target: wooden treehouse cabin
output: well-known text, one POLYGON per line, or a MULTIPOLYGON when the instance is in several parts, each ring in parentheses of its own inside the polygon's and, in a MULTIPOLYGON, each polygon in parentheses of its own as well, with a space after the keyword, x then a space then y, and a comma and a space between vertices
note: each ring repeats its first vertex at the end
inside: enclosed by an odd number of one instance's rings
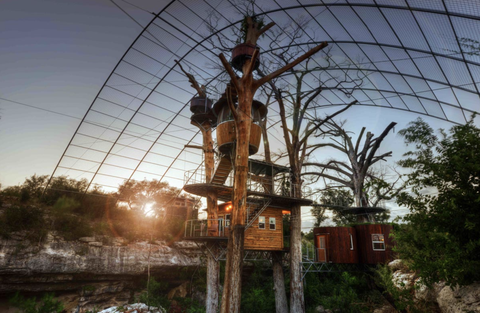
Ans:
MULTIPOLYGON (((233 88, 229 88, 207 113, 201 111, 202 115, 216 123, 216 134, 219 156, 212 175, 205 175, 203 171, 186 172, 184 191, 204 198, 213 193, 222 204, 218 204, 217 219, 195 220, 186 221, 184 239, 200 241, 227 241, 230 230, 230 226, 233 190, 233 170, 234 166, 236 137, 235 124, 227 99, 227 94, 236 106, 237 99, 233 88), (211 176, 207 182, 207 176, 211 176)), ((248 167, 247 198, 247 208, 245 224, 245 239, 244 244, 245 250, 279 251, 284 249, 283 223, 283 213, 289 210, 294 203, 305 205, 311 204, 310 200, 293 197, 296 186, 291 183, 289 168, 249 158, 248 167)), ((249 154, 253 155, 260 149, 262 131, 260 123, 267 113, 265 105, 258 101, 253 101, 251 114, 252 118, 249 154)), ((192 108, 192 124, 194 117, 199 118, 192 108)))
MULTIPOLYGON (((313 229, 314 235, 314 241, 316 252, 316 261, 323 263, 350 264, 380 264, 390 262, 393 258, 393 253, 392 249, 394 243, 390 236, 392 229, 392 225, 386 224, 359 224, 352 227, 317 227, 313 229)), ((368 214, 379 213, 386 210, 382 208, 356 208, 347 208, 342 211, 348 214, 368 214)))

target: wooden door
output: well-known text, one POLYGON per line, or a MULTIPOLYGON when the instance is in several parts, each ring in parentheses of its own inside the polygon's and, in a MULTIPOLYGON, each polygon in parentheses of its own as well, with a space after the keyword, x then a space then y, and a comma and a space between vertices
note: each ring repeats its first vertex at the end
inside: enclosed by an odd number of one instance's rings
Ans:
POLYGON ((327 262, 326 253, 326 236, 324 235, 317 235, 317 253, 318 257, 317 261, 322 263, 327 262))

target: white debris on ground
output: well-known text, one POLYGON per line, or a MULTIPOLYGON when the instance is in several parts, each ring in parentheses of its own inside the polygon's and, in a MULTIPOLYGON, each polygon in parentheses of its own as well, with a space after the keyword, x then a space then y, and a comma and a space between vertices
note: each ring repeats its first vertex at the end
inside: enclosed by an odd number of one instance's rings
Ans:
POLYGON ((168 312, 164 309, 160 307, 150 307, 143 303, 137 303, 133 304, 130 304, 121 306, 117 306, 106 309, 99 312, 100 313, 154 313, 164 313, 168 312))

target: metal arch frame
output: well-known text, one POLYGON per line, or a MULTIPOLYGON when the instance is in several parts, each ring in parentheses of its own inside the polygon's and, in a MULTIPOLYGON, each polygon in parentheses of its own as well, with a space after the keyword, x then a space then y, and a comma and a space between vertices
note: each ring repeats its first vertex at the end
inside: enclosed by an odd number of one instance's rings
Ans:
MULTIPOLYGON (((329 42, 339 45, 343 43, 354 44, 367 56, 367 55, 359 45, 369 45, 378 46, 383 51, 384 47, 394 48, 402 50, 410 56, 410 51, 422 53, 434 58, 447 83, 425 78, 414 62, 413 62, 421 76, 403 73, 397 68, 398 72, 387 71, 378 69, 364 69, 364 71, 372 71, 380 73, 381 75, 388 74, 400 75, 405 81, 405 82, 413 92, 412 94, 397 91, 392 87, 393 90, 386 90, 359 88, 358 89, 364 92, 370 90, 374 90, 380 92, 386 102, 390 104, 390 107, 375 104, 377 99, 372 99, 369 95, 365 94, 372 104, 359 104, 359 105, 379 107, 405 111, 424 115, 454 123, 453 121, 449 120, 441 105, 447 105, 461 110, 465 118, 465 112, 475 112, 472 110, 466 109, 462 107, 460 101, 456 100, 459 106, 434 99, 420 96, 410 87, 409 82, 403 77, 410 77, 420 79, 427 82, 434 82, 451 88, 457 88, 466 92, 479 95, 477 83, 474 79, 469 64, 480 66, 480 64, 466 59, 463 50, 460 49, 461 58, 457 58, 447 54, 443 55, 432 50, 421 26, 418 27, 429 47, 430 51, 420 49, 413 47, 405 47, 396 33, 395 28, 390 25, 389 21, 384 15, 381 9, 391 9, 402 10, 411 12, 414 19, 418 22, 413 12, 424 12, 448 16, 450 22, 450 26, 456 36, 456 29, 452 22, 451 16, 480 21, 480 16, 476 16, 452 12, 448 11, 445 1, 441 1, 446 11, 413 7, 406 1, 407 6, 387 5, 383 4, 351 3, 347 2, 343 3, 335 3, 327 4, 323 3, 315 4, 308 4, 285 7, 281 7, 277 9, 265 11, 258 15, 268 16, 268 14, 282 11, 288 14, 287 11, 302 8, 306 10, 311 7, 324 7, 328 9, 331 7, 351 7, 349 8, 362 7, 377 8, 384 17, 385 21, 389 24, 390 28, 395 34, 400 45, 384 44, 378 43, 373 35, 375 42, 355 41, 353 36, 345 28, 344 30, 352 39, 352 41, 337 41, 333 40, 329 42), (406 109, 395 107, 388 102, 388 97, 383 96, 383 93, 390 93, 395 94, 399 97, 406 95, 439 103, 445 118, 437 117, 439 116, 430 115, 421 102, 420 102, 426 113, 418 112, 410 110, 406 104, 406 109), (457 61, 465 64, 474 87, 477 92, 464 88, 460 85, 452 84, 444 73, 444 70, 437 60, 437 56, 457 61)), ((195 44, 179 59, 182 60, 193 51, 199 47, 208 48, 204 46, 206 40, 218 34, 231 27, 235 27, 238 21, 226 25, 210 35, 199 40, 196 40, 167 21, 161 16, 176 1, 181 2, 180 0, 172 0, 157 14, 153 18, 137 37, 124 54, 108 77, 90 106, 71 139, 55 168, 44 190, 44 194, 50 184, 64 157, 72 157, 65 154, 67 150, 72 144, 73 140, 77 134, 83 135, 78 131, 83 123, 87 123, 86 118, 89 112, 96 112, 92 108, 97 99, 103 99, 99 96, 106 86, 110 88, 107 84, 113 75, 117 75, 116 70, 122 62, 128 63, 124 59, 130 51, 134 50, 143 53, 135 48, 135 43, 141 38, 145 38, 153 42, 149 37, 144 36, 146 32, 155 37, 149 33, 149 27, 153 25, 163 30, 162 26, 155 23, 157 19, 167 24, 175 30, 180 32, 184 36, 192 40, 195 44)), ((151 91, 145 98, 140 106, 132 116, 111 146, 108 152, 102 151, 102 153, 106 153, 105 156, 92 177, 88 186, 85 191, 87 192, 97 175, 107 175, 99 173, 100 170, 109 156, 113 155, 112 150, 118 143, 121 136, 125 133, 128 126, 137 114, 144 114, 138 111, 146 103, 150 103, 149 98, 154 93, 158 93, 157 88, 160 84, 166 82, 165 78, 174 70, 175 65, 169 66, 150 56, 145 54, 146 56, 168 68, 168 71, 161 78, 146 71, 150 75, 159 79, 159 82, 152 89, 137 82, 135 83, 151 91)), ((138 137, 153 143, 141 159, 138 163, 133 171, 128 179, 129 181, 136 172, 142 172, 137 169, 144 161, 145 157, 150 153, 152 148, 164 134, 166 130, 174 121, 174 119, 180 115, 181 110, 179 110, 174 117, 162 131, 157 131, 159 134, 155 141, 144 139, 143 136, 138 137)), ((166 171, 162 176, 161 180, 164 178, 179 156, 184 151, 184 147, 174 159, 166 171)), ((395 65, 388 54, 384 52, 390 62, 394 67, 395 65)), ((350 58, 349 54, 338 46, 347 58, 350 58)), ((433 89, 429 86, 431 90, 425 90, 431 92, 437 98, 433 89)), ((210 83, 218 77, 211 77, 210 83)), ((335 70, 345 70, 338 66, 335 70)), ((391 86, 391 82, 386 78, 385 79, 391 86)), ((452 89, 452 93, 456 97, 455 91, 452 89)), ((366 29, 370 31, 369 27, 365 25, 366 29)), ((296 44, 300 46, 308 43, 296 44)), ((97 112, 101 114, 108 115, 102 112, 97 112)), ((362 18, 358 18, 365 24, 362 18)), ((375 66, 375 64, 372 60, 371 64, 375 66)), ((211 58, 204 55, 208 59, 212 60, 211 58)), ((195 138, 198 132, 191 139, 195 138)), ((90 148, 81 147, 85 149, 92 149, 90 148)), ((337 19, 335 14, 331 14, 337 19)), ((111 102, 116 105, 121 104, 111 102)), ((414 60, 411 56, 409 59, 414 60)), ((457 44, 459 44, 457 36, 457 44)), ((158 45, 164 49, 165 47, 158 45)), ((338 21, 343 26, 342 22, 338 21)), ((130 97, 135 97, 129 94, 130 97)), ((107 129, 112 129, 108 126, 107 129)), ((182 109, 187 105, 185 104, 182 109)), ((353 10, 358 15, 357 12, 353 10)))

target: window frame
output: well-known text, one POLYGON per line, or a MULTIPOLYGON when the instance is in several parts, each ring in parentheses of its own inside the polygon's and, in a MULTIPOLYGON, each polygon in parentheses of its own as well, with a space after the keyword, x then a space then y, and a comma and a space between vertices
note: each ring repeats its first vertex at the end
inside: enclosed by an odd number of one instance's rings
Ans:
POLYGON ((266 229, 265 216, 259 216, 258 219, 258 229, 266 229), (263 219, 263 222, 260 221, 263 219), (264 225, 263 226, 263 227, 260 226, 264 225))
POLYGON ((354 250, 353 237, 354 236, 350 233, 349 232, 350 240, 350 250, 354 250))
POLYGON ((276 230, 276 218, 274 217, 269 217, 269 230, 276 230), (274 228, 273 228, 270 226, 274 225, 274 228), (273 224, 272 222, 273 220, 273 224))
POLYGON ((384 234, 371 234, 372 243, 372 247, 373 251, 385 251, 385 238, 384 234), (383 246, 383 248, 375 248, 375 244, 382 244, 383 246), (377 236, 378 236, 377 240, 374 240, 376 235, 377 236), (381 240, 380 238, 381 235, 381 240))

